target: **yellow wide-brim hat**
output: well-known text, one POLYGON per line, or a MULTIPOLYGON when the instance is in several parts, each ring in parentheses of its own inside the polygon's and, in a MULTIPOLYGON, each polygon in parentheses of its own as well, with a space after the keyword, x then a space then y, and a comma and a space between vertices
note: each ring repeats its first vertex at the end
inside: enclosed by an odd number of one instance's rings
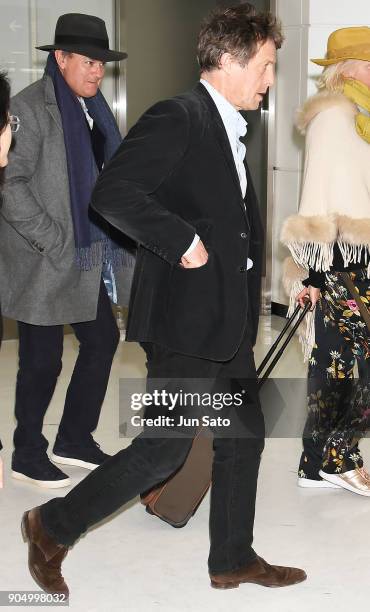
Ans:
POLYGON ((337 30, 331 33, 328 39, 326 59, 311 59, 312 62, 321 66, 326 66, 350 59, 370 61, 370 27, 350 27, 337 30))

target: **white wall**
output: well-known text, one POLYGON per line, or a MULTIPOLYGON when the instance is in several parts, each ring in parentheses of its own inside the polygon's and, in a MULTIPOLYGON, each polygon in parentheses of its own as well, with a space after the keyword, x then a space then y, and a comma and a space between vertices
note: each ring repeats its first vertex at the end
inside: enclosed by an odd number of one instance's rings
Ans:
MULTIPOLYGON (((48 52, 37 51, 33 48, 37 45, 51 44, 54 40, 54 32, 57 19, 62 14, 70 12, 95 15, 105 20, 112 49, 114 42, 114 23, 113 0, 0 0, 1 27, 0 46, 0 69, 7 69, 12 83, 12 93, 14 94, 42 76, 48 52)), ((108 66, 102 89, 108 101, 112 106, 114 94, 114 83, 112 75, 112 67, 108 66)))
POLYGON ((272 301, 287 305, 287 298, 281 286, 282 262, 289 252, 278 242, 282 223, 287 216, 296 213, 299 203, 299 195, 303 161, 303 140, 293 128, 294 112, 308 96, 316 93, 315 78, 321 72, 321 68, 310 62, 310 58, 325 56, 327 39, 332 31, 342 27, 365 25, 370 25, 370 0, 276 0, 276 13, 283 22, 286 39, 282 49, 278 53, 278 76, 276 88, 276 131, 276 144, 273 154, 275 170, 274 175, 272 255, 272 301))

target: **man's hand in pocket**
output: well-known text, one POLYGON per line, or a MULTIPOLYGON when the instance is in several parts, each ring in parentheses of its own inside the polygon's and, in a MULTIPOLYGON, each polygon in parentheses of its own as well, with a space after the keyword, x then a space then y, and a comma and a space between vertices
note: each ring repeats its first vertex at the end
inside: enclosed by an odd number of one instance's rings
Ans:
POLYGON ((191 252, 181 258, 181 263, 182 267, 187 268, 197 268, 202 266, 206 264, 208 259, 208 254, 201 240, 200 240, 191 252))

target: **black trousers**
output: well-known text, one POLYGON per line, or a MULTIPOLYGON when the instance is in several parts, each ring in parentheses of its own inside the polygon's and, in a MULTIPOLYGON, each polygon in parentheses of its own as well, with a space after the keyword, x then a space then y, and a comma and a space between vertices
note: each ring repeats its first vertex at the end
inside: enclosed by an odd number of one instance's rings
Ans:
MULTIPOLYGON (((190 389, 192 377, 198 389, 211 390, 214 385, 219 389, 247 389, 246 400, 241 408, 232 406, 228 409, 228 415, 240 411, 235 416, 238 421, 238 437, 231 437, 219 428, 214 428, 214 456, 211 493, 209 570, 214 573, 237 569, 257 558, 252 546, 257 480, 261 454, 264 446, 264 421, 259 402, 253 353, 250 340, 246 337, 234 358, 228 362, 216 362, 179 355, 156 345, 144 345, 148 360, 147 365, 149 378, 168 378, 172 389, 190 389)), ((71 545, 89 528, 118 509, 134 497, 166 479, 183 463, 191 447, 192 437, 189 433, 182 435, 167 428, 158 435, 149 438, 145 431, 135 438, 129 447, 122 450, 102 464, 75 487, 66 497, 53 499, 41 506, 41 516, 44 527, 54 539, 65 545, 71 545)))
MULTIPOLYGON (((72 324, 73 330, 80 344, 78 356, 67 391, 64 409, 57 435, 66 443, 79 446, 91 444, 91 433, 96 429, 109 378, 112 361, 119 341, 119 333, 108 296, 102 280, 99 294, 96 319, 92 321, 72 324)), ((19 368, 17 377, 15 413, 17 425, 14 435, 15 456, 21 460, 36 460, 46 452, 48 443, 42 432, 44 417, 54 392, 58 377, 62 368, 63 338, 63 326, 40 326, 19 322, 19 368)))
MULTIPOLYGON (((318 471, 322 469, 332 473, 338 473, 363 467, 363 461, 358 445, 359 440, 365 433, 370 424, 366 412, 369 404, 370 386, 370 356, 369 333, 353 299, 344 285, 340 276, 336 272, 326 273, 326 288, 315 310, 315 344, 309 361, 308 378, 308 416, 303 435, 303 450, 297 474, 302 478, 319 479, 318 471), (357 361, 360 380, 354 380, 354 368, 357 361)), ((365 304, 369 304, 370 284, 365 270, 351 271, 352 278, 365 304)))

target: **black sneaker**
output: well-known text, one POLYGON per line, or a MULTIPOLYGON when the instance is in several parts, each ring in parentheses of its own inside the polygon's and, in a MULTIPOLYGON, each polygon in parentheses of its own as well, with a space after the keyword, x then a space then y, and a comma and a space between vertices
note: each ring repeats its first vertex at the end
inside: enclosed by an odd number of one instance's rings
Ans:
POLYGON ((51 457, 54 462, 61 464, 82 467, 91 470, 93 470, 104 462, 104 461, 111 456, 102 451, 99 444, 92 439, 92 443, 86 446, 78 446, 65 443, 58 438, 55 443, 51 457))
POLYGON ((43 488, 59 488, 69 486, 71 483, 70 478, 51 462, 47 456, 41 458, 35 461, 18 461, 13 453, 12 464, 12 469, 11 476, 16 479, 27 482, 43 488))

